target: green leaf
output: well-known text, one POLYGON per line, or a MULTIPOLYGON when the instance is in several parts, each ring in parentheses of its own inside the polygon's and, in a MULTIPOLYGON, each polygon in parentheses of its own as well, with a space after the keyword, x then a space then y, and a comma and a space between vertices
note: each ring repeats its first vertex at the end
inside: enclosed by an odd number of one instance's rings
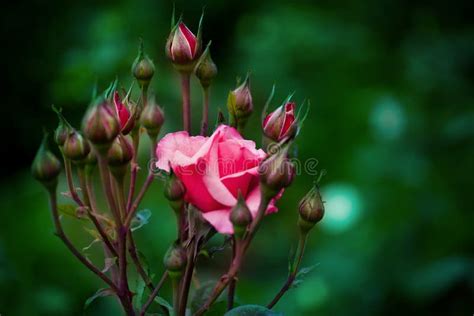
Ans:
POLYGON ((292 283, 291 288, 292 289, 296 288, 303 282, 305 278, 318 264, 314 264, 314 265, 303 268, 299 270, 295 278, 295 281, 292 283))
POLYGON ((214 303, 211 307, 205 314, 207 316, 221 316, 225 314, 227 309, 227 302, 225 301, 221 301, 214 303))
POLYGON ((137 309, 139 310, 141 308, 142 304, 142 300, 144 291, 145 291, 146 285, 142 277, 137 277, 135 290, 134 291, 135 294, 133 298, 133 306, 137 309))
POLYGON ((131 229, 132 232, 137 230, 144 226, 144 225, 148 224, 150 218, 152 214, 150 210, 149 209, 145 209, 140 211, 135 215, 135 216, 132 222, 135 225, 131 229))
POLYGON ((165 299, 159 296, 158 296, 154 298, 154 301, 164 307, 168 309, 170 315, 174 314, 173 313, 173 308, 171 304, 165 299))
POLYGON ((257 305, 244 305, 233 309, 227 312, 224 316, 281 316, 284 314, 276 312, 275 312, 263 306, 257 305))
POLYGON ((66 215, 72 217, 77 218, 76 215, 76 206, 75 206, 71 204, 59 204, 57 207, 60 214, 66 215))
POLYGON ((88 308, 88 307, 92 302, 98 298, 115 295, 114 294, 114 292, 109 288, 101 288, 103 289, 99 289, 95 294, 88 298, 84 304, 84 310, 88 308))

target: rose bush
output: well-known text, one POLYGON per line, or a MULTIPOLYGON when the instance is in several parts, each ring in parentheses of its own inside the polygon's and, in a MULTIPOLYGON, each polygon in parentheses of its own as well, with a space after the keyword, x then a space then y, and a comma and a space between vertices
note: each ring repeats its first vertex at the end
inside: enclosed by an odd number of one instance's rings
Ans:
MULTIPOLYGON (((230 210, 236 204, 239 190, 243 196, 254 218, 260 203, 260 186, 258 172, 258 164, 267 156, 262 149, 257 149, 253 141, 243 139, 236 129, 225 125, 220 125, 210 137, 192 136, 183 131, 167 134, 157 145, 156 154, 158 159, 157 168, 169 172, 171 168, 178 178, 184 183, 186 190, 185 200, 199 209, 202 213, 204 218, 221 233, 228 234, 233 234, 233 226, 229 219, 230 210)), ((267 214, 277 212, 273 199, 267 209, 267 214)))

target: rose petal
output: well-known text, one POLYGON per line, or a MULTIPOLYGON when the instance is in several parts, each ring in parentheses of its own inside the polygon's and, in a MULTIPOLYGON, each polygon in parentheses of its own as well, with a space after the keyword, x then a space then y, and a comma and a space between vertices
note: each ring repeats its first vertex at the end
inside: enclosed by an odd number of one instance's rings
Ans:
POLYGON ((233 234, 233 226, 229 218, 230 211, 228 210, 218 210, 214 211, 205 213, 202 214, 205 220, 207 220, 219 233, 226 234, 233 234))
POLYGON ((197 43, 196 37, 188 28, 184 23, 180 23, 179 26, 179 28, 181 32, 184 36, 190 48, 191 54, 191 58, 193 58, 195 56, 197 43))

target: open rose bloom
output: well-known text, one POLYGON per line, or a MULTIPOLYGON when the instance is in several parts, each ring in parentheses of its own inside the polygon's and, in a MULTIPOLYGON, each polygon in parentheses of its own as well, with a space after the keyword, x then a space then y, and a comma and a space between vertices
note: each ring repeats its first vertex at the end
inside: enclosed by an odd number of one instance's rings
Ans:
MULTIPOLYGON (((187 132, 182 131, 168 134, 159 142, 156 152, 158 159, 157 168, 170 172, 170 166, 179 179, 183 182, 187 190, 185 200, 199 209, 202 213, 204 218, 221 233, 228 234, 233 234, 233 226, 229 219, 230 210, 236 204, 239 190, 244 197, 253 217, 256 215, 260 202, 260 188, 258 172, 258 164, 267 156, 263 150, 257 149, 253 141, 243 139, 236 129, 221 124, 210 137, 196 136, 189 136, 187 132)), ((277 211, 273 199, 267 210, 267 214, 277 211)))

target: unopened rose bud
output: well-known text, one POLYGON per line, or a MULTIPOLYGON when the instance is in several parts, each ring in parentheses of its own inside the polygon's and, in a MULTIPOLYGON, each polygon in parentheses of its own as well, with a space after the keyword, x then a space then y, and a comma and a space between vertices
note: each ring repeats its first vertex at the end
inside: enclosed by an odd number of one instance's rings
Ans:
POLYGON ((63 153, 66 158, 71 160, 75 162, 80 162, 84 160, 90 152, 91 149, 88 140, 86 140, 82 134, 77 131, 73 129, 69 133, 63 145, 63 153))
POLYGON ((168 57, 179 71, 190 73, 192 72, 195 63, 199 57, 201 52, 201 23, 200 23, 197 37, 193 34, 183 22, 179 21, 172 29, 166 44, 166 53, 168 57))
POLYGON ((118 91, 115 91, 113 99, 117 116, 119 119, 121 129, 121 133, 126 136, 134 128, 135 124, 135 114, 136 106, 132 106, 132 102, 128 100, 128 96, 122 100, 118 91))
POLYGON ((143 41, 141 41, 138 55, 135 60, 132 66, 132 73, 138 82, 141 88, 148 86, 153 76, 155 71, 155 67, 153 62, 144 52, 143 41))
POLYGON ((298 225, 303 232, 307 232, 318 222, 323 218, 325 210, 324 209, 324 204, 321 197, 318 186, 314 186, 306 195, 300 202, 299 207, 299 216, 298 225))
POLYGON ((177 243, 174 243, 167 251, 164 257, 164 265, 168 272, 171 278, 179 278, 182 274, 186 266, 187 262, 187 258, 186 253, 183 247, 177 243))
POLYGON ((228 108, 231 120, 231 125, 235 126, 240 130, 242 130, 246 124, 248 119, 253 111, 253 102, 251 93, 250 88, 250 79, 248 74, 245 81, 238 87, 230 93, 228 103, 228 108))
POLYGON ((36 155, 32 164, 31 170, 33 177, 44 185, 49 189, 54 188, 57 182, 57 178, 61 170, 61 164, 58 158, 48 149, 47 142, 47 135, 45 135, 43 139, 42 143, 36 155))
POLYGON ((112 105, 108 100, 101 98, 90 107, 83 120, 83 131, 86 138, 90 140, 92 144, 107 148, 114 140, 120 132, 120 124, 117 119, 112 105))
POLYGON ((176 177, 176 176, 172 171, 165 183, 164 192, 164 196, 169 200, 170 204, 175 211, 179 212, 184 202, 184 196, 186 192, 186 188, 180 179, 176 177))
POLYGON ((161 108, 156 104, 155 100, 151 99, 148 103, 144 110, 142 111, 140 121, 143 126, 146 130, 149 136, 154 140, 158 135, 164 122, 164 114, 161 108))
POLYGON ((272 154, 259 165, 260 180, 264 193, 269 197, 275 196, 280 190, 289 186, 293 180, 295 173, 294 166, 287 156, 288 147, 285 147, 272 154))
POLYGON ((65 118, 62 113, 62 109, 58 108, 53 105, 52 108, 54 112, 58 115, 59 123, 54 133, 54 139, 56 143, 59 147, 63 146, 63 145, 67 138, 69 133, 72 128, 65 118))
POLYGON ((129 140, 124 136, 118 136, 108 151, 107 160, 110 167, 119 167, 126 166, 131 161, 133 157, 134 151, 133 147, 129 140))
POLYGON ((209 43, 199 60, 195 68, 195 74, 198 78, 203 88, 209 87, 211 83, 213 78, 217 75, 217 67, 213 61, 211 57, 210 50, 210 43, 209 43))
POLYGON ((291 138, 295 136, 297 131, 297 123, 295 119, 295 102, 287 102, 287 103, 279 107, 274 111, 266 116, 264 120, 262 125, 265 136, 276 142, 278 142, 285 138, 291 138))
POLYGON ((233 225, 235 235, 238 237, 242 237, 245 232, 247 227, 252 221, 252 216, 250 211, 241 193, 239 192, 238 200, 236 205, 231 209, 230 216, 230 220, 233 225))

